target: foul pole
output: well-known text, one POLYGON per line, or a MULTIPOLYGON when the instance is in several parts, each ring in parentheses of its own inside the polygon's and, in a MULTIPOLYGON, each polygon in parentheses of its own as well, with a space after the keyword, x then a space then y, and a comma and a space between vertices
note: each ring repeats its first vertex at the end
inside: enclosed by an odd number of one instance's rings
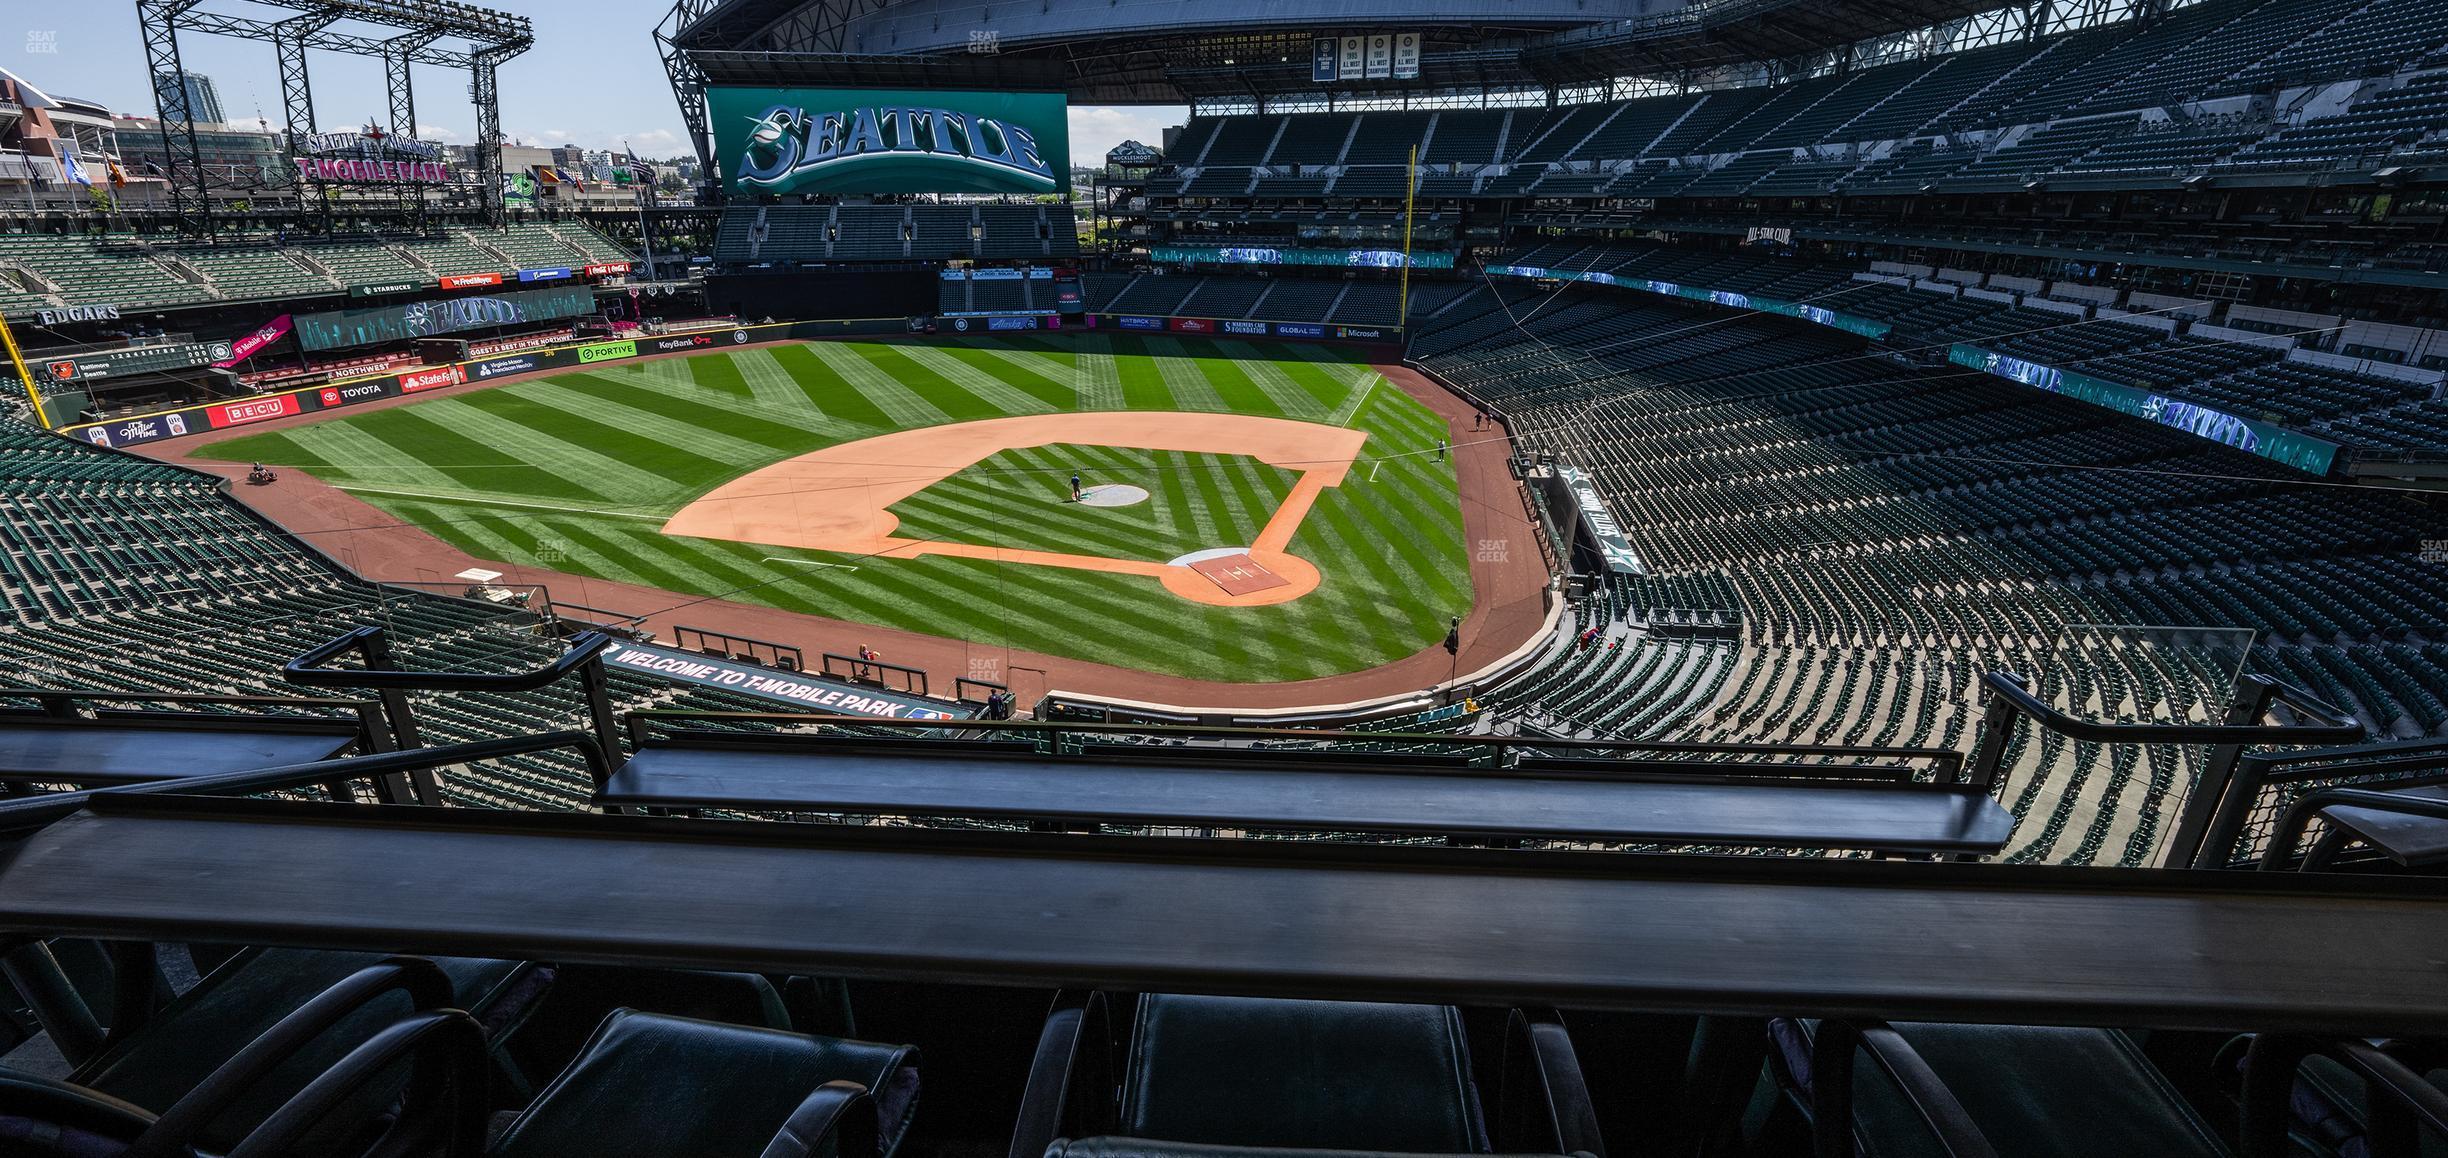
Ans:
POLYGON ((1412 237, 1417 177, 1418 147, 1415 143, 1410 150, 1406 170, 1407 183, 1406 187, 1403 234, 1402 267, 1400 274, 1400 300, 1398 304, 1398 328, 1407 329, 1408 283, 1411 261, 1412 237))
POLYGON ((38 421, 47 431, 54 428, 32 374, 13 335, 4 318, 0 318, 0 346, 4 346, 8 357, 25 389, 30 404, 38 421))

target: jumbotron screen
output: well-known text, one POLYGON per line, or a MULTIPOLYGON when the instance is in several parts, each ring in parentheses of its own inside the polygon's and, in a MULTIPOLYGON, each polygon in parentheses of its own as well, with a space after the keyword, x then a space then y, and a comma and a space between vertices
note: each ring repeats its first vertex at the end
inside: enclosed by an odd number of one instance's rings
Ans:
POLYGON ((830 193, 835 194, 945 193, 1038 194, 1069 192, 1067 101, 1063 94, 715 87, 707 93, 713 132, 727 187, 734 194, 830 193))

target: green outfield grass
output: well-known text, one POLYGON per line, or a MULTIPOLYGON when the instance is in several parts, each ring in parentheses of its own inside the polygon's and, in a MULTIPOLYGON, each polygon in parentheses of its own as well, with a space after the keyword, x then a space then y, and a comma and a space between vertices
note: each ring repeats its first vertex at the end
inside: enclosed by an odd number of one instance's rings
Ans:
MULTIPOLYGON (((1444 423, 1370 369, 1312 345, 1132 336, 988 339, 961 345, 892 341, 810 343, 605 366, 215 443, 205 456, 300 467, 477 556, 692 593, 1202 679, 1288 681, 1368 668, 1434 645, 1472 599, 1455 475, 1434 451, 1444 423), (1353 426, 1370 436, 1346 484, 1326 490, 1291 545, 1324 574, 1319 590, 1276 607, 1226 609, 1182 601, 1148 578, 958 558, 879 559, 662 535, 662 520, 708 490, 781 459, 899 429, 1012 415, 1122 409, 1237 412, 1353 426), (855 565, 856 571, 803 566, 800 560, 855 565)), ((1248 544, 1296 476, 1250 458, 1096 446, 1005 451, 894 506, 905 536, 1161 561, 1203 548, 1248 544), (1096 509, 1066 502, 1072 468, 1093 483, 1133 483, 1151 492, 1141 506, 1096 509)))

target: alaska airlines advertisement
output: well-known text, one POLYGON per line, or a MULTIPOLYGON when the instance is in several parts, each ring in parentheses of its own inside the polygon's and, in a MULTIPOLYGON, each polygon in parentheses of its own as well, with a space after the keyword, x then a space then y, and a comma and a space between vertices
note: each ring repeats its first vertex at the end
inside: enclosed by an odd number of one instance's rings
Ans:
POLYGON ((1069 192, 1067 102, 1063 94, 717 87, 707 93, 713 133, 729 191, 738 194, 828 193, 833 194, 936 193, 1042 194, 1069 192))

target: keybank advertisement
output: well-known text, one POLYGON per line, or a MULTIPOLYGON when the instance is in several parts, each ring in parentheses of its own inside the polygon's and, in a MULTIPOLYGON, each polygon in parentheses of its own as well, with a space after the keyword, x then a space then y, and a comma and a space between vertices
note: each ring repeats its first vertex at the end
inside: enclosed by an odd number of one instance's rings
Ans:
POLYGON ((1949 362, 2155 422, 2318 475, 2325 475, 2331 471, 2339 445, 2284 428, 2143 390, 1960 343, 1949 347, 1949 362))
POLYGON ((732 193, 1067 193, 1069 188, 1067 107, 1063 94, 715 87, 707 95, 718 156, 732 193))

